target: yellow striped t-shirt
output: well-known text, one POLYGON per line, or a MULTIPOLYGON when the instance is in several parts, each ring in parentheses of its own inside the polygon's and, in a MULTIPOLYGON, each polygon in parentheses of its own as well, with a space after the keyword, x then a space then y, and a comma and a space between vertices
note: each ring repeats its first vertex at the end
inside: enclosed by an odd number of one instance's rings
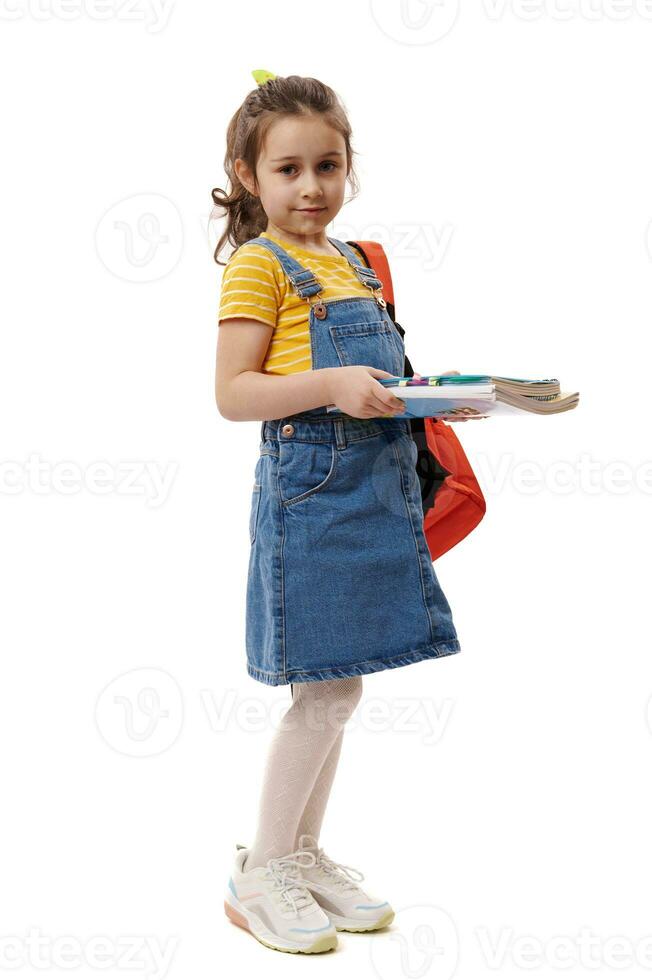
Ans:
MULTIPOLYGON (((309 324, 309 306, 305 299, 299 297, 274 254, 264 246, 246 242, 236 249, 228 260, 223 272, 218 320, 241 317, 258 320, 274 328, 262 367, 263 373, 284 375, 312 370, 309 324)), ((304 267, 312 270, 323 288, 319 296, 325 300, 358 296, 372 297, 369 288, 360 282, 345 256, 329 256, 311 252, 262 231, 261 236, 273 240, 304 267)), ((355 249, 363 265, 368 266, 359 250, 355 249)))

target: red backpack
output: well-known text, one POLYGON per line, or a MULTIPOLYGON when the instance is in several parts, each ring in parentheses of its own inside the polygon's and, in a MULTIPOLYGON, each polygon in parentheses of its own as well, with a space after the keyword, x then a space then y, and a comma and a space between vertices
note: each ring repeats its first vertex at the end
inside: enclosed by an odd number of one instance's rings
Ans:
MULTIPOLYGON (((452 427, 443 421, 430 418, 410 418, 411 433, 418 449, 416 468, 421 484, 421 494, 424 517, 424 532, 433 561, 450 549, 470 533, 480 522, 486 511, 486 502, 470 464, 452 427)), ((405 331, 395 319, 393 288, 388 261, 382 245, 372 241, 348 241, 347 245, 356 245, 382 282, 387 311, 403 339, 405 331)), ((409 378, 415 374, 406 353, 404 375, 409 378)))

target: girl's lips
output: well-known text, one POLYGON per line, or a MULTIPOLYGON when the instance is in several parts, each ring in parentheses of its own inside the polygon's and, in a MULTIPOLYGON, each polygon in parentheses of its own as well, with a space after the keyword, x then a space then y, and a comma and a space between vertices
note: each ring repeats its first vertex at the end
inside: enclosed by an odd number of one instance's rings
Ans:
POLYGON ((298 209, 300 212, 305 213, 317 213, 323 210, 325 210, 325 208, 307 208, 303 209, 298 209))

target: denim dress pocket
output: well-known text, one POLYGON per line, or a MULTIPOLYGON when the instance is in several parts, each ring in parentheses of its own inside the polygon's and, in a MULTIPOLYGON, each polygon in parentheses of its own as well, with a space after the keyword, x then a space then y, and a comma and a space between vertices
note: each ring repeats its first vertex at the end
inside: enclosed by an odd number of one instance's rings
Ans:
POLYGON ((330 335, 341 366, 368 365, 370 350, 374 352, 372 366, 398 376, 402 376, 404 367, 404 347, 402 339, 388 317, 375 320, 356 323, 334 324, 329 326, 330 335))
POLYGON ((278 484, 281 503, 285 507, 291 506, 312 496, 325 489, 334 477, 337 466, 337 447, 331 442, 305 442, 297 441, 282 441, 280 448, 278 475, 278 484))

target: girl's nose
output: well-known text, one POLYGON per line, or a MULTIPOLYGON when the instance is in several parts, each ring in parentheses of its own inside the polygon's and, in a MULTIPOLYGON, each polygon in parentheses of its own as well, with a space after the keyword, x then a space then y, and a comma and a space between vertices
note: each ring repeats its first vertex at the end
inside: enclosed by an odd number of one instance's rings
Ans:
POLYGON ((319 183, 315 181, 311 181, 302 187, 302 195, 307 201, 307 206, 313 203, 317 205, 323 196, 319 183))

